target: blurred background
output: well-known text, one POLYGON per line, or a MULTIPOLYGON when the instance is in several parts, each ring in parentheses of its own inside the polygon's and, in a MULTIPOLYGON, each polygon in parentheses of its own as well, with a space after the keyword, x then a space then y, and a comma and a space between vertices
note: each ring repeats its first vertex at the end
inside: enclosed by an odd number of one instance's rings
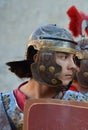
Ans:
POLYGON ((26 43, 30 34, 37 28, 42 25, 51 24, 56 24, 61 27, 68 29, 68 23, 69 19, 66 13, 66 12, 70 6, 74 5, 80 10, 88 14, 88 0, 0 0, 0 92, 3 92, 11 90, 18 87, 18 85, 27 79, 19 79, 16 75, 12 73, 8 70, 8 66, 5 65, 6 62, 18 60, 23 60, 25 57, 26 47, 26 43))

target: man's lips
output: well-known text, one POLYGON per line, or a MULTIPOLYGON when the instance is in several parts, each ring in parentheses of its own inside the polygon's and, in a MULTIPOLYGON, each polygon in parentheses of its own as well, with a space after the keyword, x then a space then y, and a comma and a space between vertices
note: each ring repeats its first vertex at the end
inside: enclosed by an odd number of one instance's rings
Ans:
POLYGON ((65 76, 69 78, 72 78, 74 76, 71 74, 66 74, 65 76))

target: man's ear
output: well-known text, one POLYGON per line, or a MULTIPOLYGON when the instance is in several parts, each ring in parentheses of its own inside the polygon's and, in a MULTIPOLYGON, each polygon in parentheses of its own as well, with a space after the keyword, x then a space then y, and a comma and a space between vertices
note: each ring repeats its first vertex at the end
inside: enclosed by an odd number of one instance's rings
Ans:
POLYGON ((38 54, 35 54, 33 57, 34 62, 37 62, 38 56, 38 54))

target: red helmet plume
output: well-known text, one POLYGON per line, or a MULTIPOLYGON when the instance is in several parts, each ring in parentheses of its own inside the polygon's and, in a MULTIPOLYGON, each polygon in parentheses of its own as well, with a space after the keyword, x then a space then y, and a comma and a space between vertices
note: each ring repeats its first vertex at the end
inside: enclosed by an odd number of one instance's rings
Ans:
POLYGON ((82 31, 84 27, 85 34, 88 36, 88 15, 85 15, 84 12, 80 11, 80 12, 77 10, 75 6, 72 6, 68 9, 67 14, 69 16, 70 20, 69 24, 69 28, 71 31, 74 37, 76 37, 80 35, 82 35, 82 31), (84 23, 87 23, 86 24, 85 26, 83 23, 83 20, 84 21, 86 21, 84 23))

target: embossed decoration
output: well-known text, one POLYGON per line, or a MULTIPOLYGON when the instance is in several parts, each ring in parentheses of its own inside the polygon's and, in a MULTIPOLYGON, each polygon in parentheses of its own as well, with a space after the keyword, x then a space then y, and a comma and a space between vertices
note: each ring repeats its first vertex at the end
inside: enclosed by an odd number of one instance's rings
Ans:
POLYGON ((9 109, 10 99, 9 95, 5 95, 3 96, 2 97, 3 103, 5 107, 6 111, 7 110, 9 109))
POLYGON ((55 67, 51 66, 50 65, 49 70, 52 74, 53 73, 55 72, 55 67))
POLYGON ((44 65, 40 65, 39 68, 39 70, 44 72, 45 70, 45 66, 44 65))
POLYGON ((55 79, 53 79, 51 80, 52 84, 57 84, 57 80, 55 79))
POLYGON ((84 77, 88 77, 88 72, 84 72, 83 75, 84 77))

